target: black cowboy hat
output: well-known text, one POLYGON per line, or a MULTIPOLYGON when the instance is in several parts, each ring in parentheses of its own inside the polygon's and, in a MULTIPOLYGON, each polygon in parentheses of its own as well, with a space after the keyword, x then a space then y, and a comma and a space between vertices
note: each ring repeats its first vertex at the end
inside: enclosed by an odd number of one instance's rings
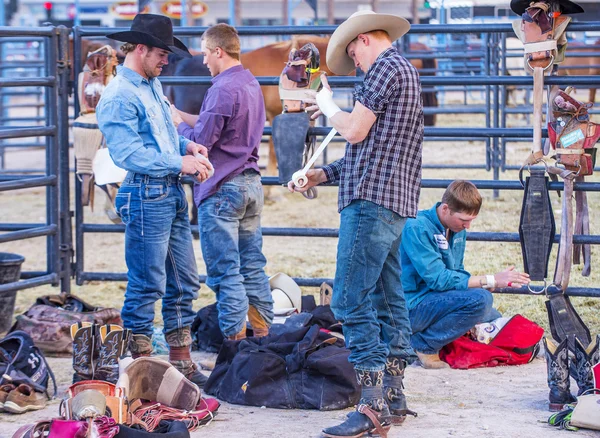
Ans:
MULTIPOLYGON (((556 0, 560 7, 560 12, 564 14, 570 14, 583 13, 584 9, 579 5, 569 0, 556 0)), ((530 6, 533 1, 529 0, 511 0, 510 7, 512 11, 521 16, 530 6)))
POLYGON ((192 57, 187 47, 177 38, 173 36, 173 28, 171 20, 165 16, 153 14, 137 14, 134 19, 129 31, 118 32, 107 35, 107 38, 123 42, 147 45, 147 46, 160 48, 171 52, 183 57, 190 58, 192 57))

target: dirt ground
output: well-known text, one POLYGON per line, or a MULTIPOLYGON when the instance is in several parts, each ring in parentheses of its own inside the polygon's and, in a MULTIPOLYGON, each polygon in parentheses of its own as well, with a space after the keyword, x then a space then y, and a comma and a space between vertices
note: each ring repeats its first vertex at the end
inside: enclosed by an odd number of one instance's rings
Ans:
MULTIPOLYGON (((418 418, 409 418, 403 426, 393 429, 389 436, 434 437, 454 436, 473 437, 525 437, 569 434, 544 424, 548 417, 545 361, 537 359, 529 365, 464 371, 451 370, 429 371, 414 366, 407 370, 406 387, 410 407, 420 413, 418 418)), ((317 437, 322 428, 339 423, 348 411, 322 412, 294 410, 289 411, 237 406, 224 404, 212 424, 194 433, 193 437, 317 437)), ((268 260, 267 273, 284 272, 292 276, 333 278, 335 270, 336 239, 316 238, 265 237, 264 251, 268 260)), ((297 195, 287 194, 283 188, 273 188, 263 216, 263 227, 307 227, 334 228, 340 225, 336 206, 337 188, 322 188, 316 201, 308 201, 297 195)), ((517 231, 522 195, 519 191, 502 191, 496 198, 488 190, 482 191, 485 205, 470 231, 517 231)), ((519 244, 469 242, 464 266, 475 275, 496 272, 511 264, 523 269, 519 244)), ((85 270, 96 272, 125 272, 123 234, 85 234, 85 270)), ((45 223, 45 192, 42 188, 0 193, 0 222, 45 223)), ((425 143, 424 163, 485 163, 483 141, 457 142, 448 141, 425 143)), ((520 313, 548 329, 543 296, 503 296, 495 295, 495 305, 506 316, 520 313)), ((95 305, 121 307, 125 284, 116 282, 92 282, 79 286, 73 282, 71 291, 95 305)), ((0 251, 21 253, 27 258, 23 270, 46 270, 45 238, 37 238, 0 244, 0 251)), ((57 398, 43 411, 16 416, 0 413, 0 438, 9 437, 21 425, 35 420, 57 416, 59 402, 57 398)), ((594 335, 600 331, 600 299, 576 298, 573 302, 594 335)), ((424 179, 491 179, 491 174, 482 170, 450 170, 428 169, 423 172, 424 179)), ((13 151, 6 153, 8 167, 43 167, 44 151, 13 151)), ((58 292, 53 287, 45 286, 18 292, 15 314, 25 312, 39 295, 58 292)), ((72 370, 69 360, 49 358, 50 367, 57 373, 60 397, 68 387, 72 370)), ((485 127, 483 116, 448 116, 439 116, 438 126, 485 127)), ((594 266, 591 277, 582 278, 580 267, 574 267, 571 285, 596 287, 600 282, 599 270, 594 266)), ((510 164, 520 164, 527 154, 530 145, 510 142, 507 146, 507 159, 510 164)), ((85 208, 85 222, 90 223, 108 223, 101 207, 102 193, 97 190, 95 211, 85 208)), ((422 190, 420 208, 428 208, 441 197, 442 190, 422 190)), ((204 284, 194 308, 198 309, 214 301, 214 294, 204 284)), ((600 215, 591 214, 591 234, 600 233, 600 215)), ((196 240, 195 252, 200 274, 204 274, 204 263, 196 240)), ((330 160, 341 156, 342 145, 330 145, 330 160)), ((555 194, 551 194, 556 218, 560 215, 561 203, 555 194)), ((592 212, 598 208, 597 194, 591 193, 588 198, 592 212)), ((502 180, 516 180, 516 171, 501 173, 502 180)), ((526 126, 522 120, 515 118, 511 120, 511 126, 526 126)), ((596 432, 580 431, 577 436, 599 436, 596 432)), ((305 294, 316 294, 315 288, 302 288, 305 294)), ((549 270, 553 273, 556 244, 549 270)), ((157 305, 157 326, 162 323, 157 305)), ((598 258, 597 248, 593 247, 593 257, 598 258)), ((197 358, 206 354, 194 353, 197 358)))
MULTIPOLYGON (((549 415, 547 408, 546 366, 543 359, 539 358, 527 365, 468 370, 426 370, 414 365, 406 370, 406 391, 409 407, 419 413, 417 418, 409 417, 404 424, 393 428, 389 434, 390 438, 407 436, 415 438, 430 438, 454 436, 469 437, 501 438, 561 436, 571 436, 571 432, 557 430, 545 423, 549 415)), ((194 438, 205 436, 249 438, 253 437, 294 438, 318 437, 322 429, 342 422, 349 410, 324 412, 308 410, 282 410, 241 406, 224 403, 212 423, 191 434, 194 438)), ((58 416, 60 398, 56 398, 43 410, 20 415, 0 414, 0 438, 9 438, 19 426, 33 421, 58 416)), ((71 376, 70 359, 49 358, 49 364, 57 375, 59 394, 63 395, 69 384, 71 376)), ((600 433, 581 429, 575 437, 597 437, 600 433)), ((206 358, 209 354, 193 353, 196 358, 206 358)))

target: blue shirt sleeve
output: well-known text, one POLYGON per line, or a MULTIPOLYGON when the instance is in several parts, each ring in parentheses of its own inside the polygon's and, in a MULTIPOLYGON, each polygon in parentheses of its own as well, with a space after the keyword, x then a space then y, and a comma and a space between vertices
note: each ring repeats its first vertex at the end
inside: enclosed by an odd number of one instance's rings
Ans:
POLYGON ((127 100, 113 98, 106 101, 101 101, 96 113, 100 129, 105 137, 110 154, 116 165, 128 171, 145 174, 152 172, 158 175, 164 172, 164 176, 170 173, 180 173, 182 166, 182 157, 175 154, 163 154, 152 148, 145 147, 143 140, 138 131, 139 118, 135 105, 127 100))
POLYGON ((209 151, 221 136, 222 131, 229 119, 233 116, 235 103, 233 96, 222 88, 218 89, 210 88, 206 94, 197 122, 193 128, 185 123, 180 123, 178 127, 178 133, 191 140, 206 147, 209 151))
POLYGON ((184 135, 179 135, 179 141, 180 153, 182 156, 187 154, 187 145, 192 141, 183 136, 184 135))
POLYGON ((402 245, 415 270, 425 283, 429 289, 433 291, 466 290, 468 287, 468 281, 470 277, 470 273, 464 270, 452 270, 447 268, 440 254, 437 249, 437 244, 432 235, 420 227, 407 225, 403 231, 402 238, 402 245))

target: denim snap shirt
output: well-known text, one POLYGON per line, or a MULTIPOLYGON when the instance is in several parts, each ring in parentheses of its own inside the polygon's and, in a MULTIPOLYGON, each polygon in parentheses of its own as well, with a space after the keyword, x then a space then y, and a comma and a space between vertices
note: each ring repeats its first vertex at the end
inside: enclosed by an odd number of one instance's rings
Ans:
POLYGON ((446 229, 441 223, 437 214, 437 208, 441 203, 437 203, 432 209, 418 212, 417 218, 408 220, 402 233, 401 252, 402 284, 409 310, 417 306, 428 292, 442 292, 452 290, 468 290, 468 282, 471 274, 464 269, 464 254, 466 246, 466 229, 457 233, 450 232, 449 239, 446 239, 446 229))
POLYGON ((127 67, 117 66, 117 75, 104 90, 96 110, 99 127, 105 137, 110 154, 116 165, 128 171, 156 177, 160 177, 180 173, 182 165, 182 155, 185 155, 187 145, 189 141, 185 137, 178 135, 171 116, 170 106, 164 96, 161 83, 157 78, 147 79, 127 67))

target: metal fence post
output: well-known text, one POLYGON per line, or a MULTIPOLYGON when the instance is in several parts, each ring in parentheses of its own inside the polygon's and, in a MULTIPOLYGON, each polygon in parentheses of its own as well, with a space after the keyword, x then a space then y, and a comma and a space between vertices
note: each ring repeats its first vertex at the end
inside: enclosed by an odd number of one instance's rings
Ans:
POLYGON ((57 135, 59 154, 59 200, 60 210, 59 227, 60 245, 59 249, 60 265, 60 280, 61 292, 70 293, 71 270, 73 257, 72 234, 72 228, 70 204, 70 181, 69 148, 69 82, 71 68, 69 61, 69 36, 70 30, 60 25, 57 29, 58 41, 58 57, 57 61, 58 75, 57 135))

